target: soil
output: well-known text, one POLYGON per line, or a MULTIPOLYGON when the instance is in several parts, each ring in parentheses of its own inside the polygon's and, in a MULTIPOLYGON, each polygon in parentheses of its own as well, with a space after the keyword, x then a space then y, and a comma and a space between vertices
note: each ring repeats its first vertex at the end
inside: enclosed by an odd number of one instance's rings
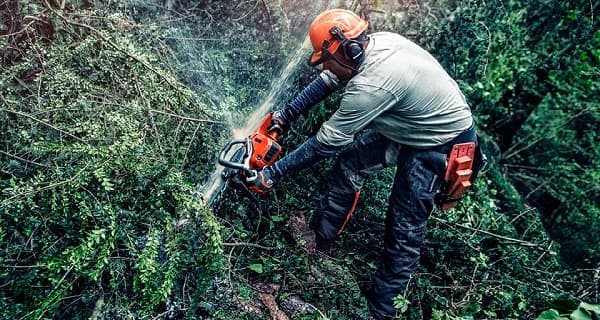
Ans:
POLYGON ((294 210, 290 213, 290 217, 288 221, 288 224, 292 238, 293 238, 297 245, 301 246, 306 253, 311 255, 316 253, 315 233, 310 228, 306 220, 304 211, 294 210))

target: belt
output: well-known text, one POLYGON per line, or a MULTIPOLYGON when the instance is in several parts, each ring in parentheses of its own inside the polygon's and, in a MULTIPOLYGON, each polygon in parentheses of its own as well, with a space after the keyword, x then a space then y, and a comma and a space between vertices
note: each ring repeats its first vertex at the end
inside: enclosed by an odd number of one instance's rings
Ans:
POLYGON ((474 142, 478 145, 478 142, 474 126, 473 124, 470 128, 462 132, 456 137, 450 141, 442 145, 431 148, 431 150, 445 154, 449 154, 453 146, 456 144, 468 142, 474 142))

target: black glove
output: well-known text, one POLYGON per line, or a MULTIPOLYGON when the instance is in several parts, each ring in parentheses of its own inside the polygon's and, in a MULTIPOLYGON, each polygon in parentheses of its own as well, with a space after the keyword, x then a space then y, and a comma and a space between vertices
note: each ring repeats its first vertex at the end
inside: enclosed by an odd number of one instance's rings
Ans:
POLYGON ((261 171, 253 171, 253 175, 246 178, 245 184, 250 190, 259 194, 264 194, 268 192, 273 186, 277 181, 273 172, 270 167, 266 167, 261 171))
POLYGON ((285 115, 285 110, 277 110, 272 113, 271 124, 269 128, 267 129, 269 132, 274 131, 274 130, 279 132, 279 134, 283 134, 289 130, 291 125, 290 124, 285 115))

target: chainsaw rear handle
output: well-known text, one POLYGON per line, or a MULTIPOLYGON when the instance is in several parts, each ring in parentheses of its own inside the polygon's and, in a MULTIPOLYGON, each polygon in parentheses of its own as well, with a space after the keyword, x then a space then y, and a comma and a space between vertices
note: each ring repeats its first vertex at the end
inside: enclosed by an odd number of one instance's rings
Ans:
POLYGON ((247 172, 251 170, 246 162, 246 161, 239 162, 235 162, 227 160, 226 157, 232 147, 238 144, 243 144, 245 147, 245 154, 243 155, 243 159, 247 159, 252 152, 252 145, 247 137, 242 139, 234 139, 227 143, 221 151, 218 158, 218 161, 222 166, 235 169, 243 170, 247 172))

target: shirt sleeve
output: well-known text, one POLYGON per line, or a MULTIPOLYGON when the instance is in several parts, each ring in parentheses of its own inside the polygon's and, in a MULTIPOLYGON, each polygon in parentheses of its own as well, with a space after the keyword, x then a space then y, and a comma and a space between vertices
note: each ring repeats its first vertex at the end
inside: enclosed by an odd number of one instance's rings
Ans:
POLYGON ((323 70, 319 75, 324 81, 329 88, 333 91, 335 91, 343 88, 344 87, 338 79, 332 72, 328 70, 323 70))
POLYGON ((332 146, 340 147, 350 143, 354 140, 355 134, 359 132, 369 125, 375 118, 396 104, 397 100, 392 93, 381 88, 363 84, 357 84, 347 88, 342 97, 339 109, 321 127, 317 135, 318 141, 324 144, 332 146))

